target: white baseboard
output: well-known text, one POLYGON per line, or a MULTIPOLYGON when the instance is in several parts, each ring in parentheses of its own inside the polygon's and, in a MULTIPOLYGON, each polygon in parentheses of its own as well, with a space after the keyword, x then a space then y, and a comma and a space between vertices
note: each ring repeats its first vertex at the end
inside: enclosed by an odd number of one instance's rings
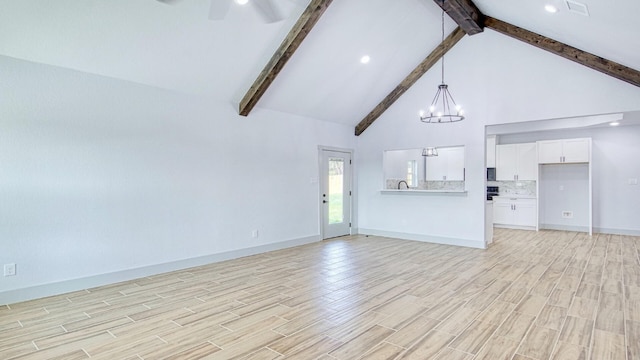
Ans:
MULTIPOLYGON (((607 228, 603 228, 593 227, 593 233, 621 235, 636 236, 640 236, 640 230, 619 229, 607 228)), ((585 232, 589 232, 588 226, 572 226, 553 224, 541 224, 539 229, 560 230, 564 231, 585 232)))
POLYGON ((358 234, 366 235, 381 236, 409 240, 441 244, 484 249, 486 248, 484 241, 479 241, 464 239, 452 238, 419 234, 396 232, 373 229, 359 228, 358 234))
POLYGON ((640 236, 640 230, 621 229, 603 228, 598 228, 594 227, 593 232, 595 233, 612 234, 619 235, 636 236, 640 236))
POLYGON ((535 231, 536 229, 535 227, 529 226, 512 225, 502 224, 494 224, 493 226, 496 228, 516 229, 517 230, 528 230, 535 231))
POLYGON ((540 224, 540 229, 555 230, 567 231, 578 232, 584 232, 588 233, 589 231, 589 227, 587 226, 572 226, 568 225, 550 224, 540 224))
POLYGON ((221 253, 171 262, 115 272, 58 282, 5 291, 0 292, 0 305, 4 305, 72 292, 115 283, 132 280, 148 276, 205 265, 238 258, 307 244, 320 241, 320 235, 302 238, 221 253))

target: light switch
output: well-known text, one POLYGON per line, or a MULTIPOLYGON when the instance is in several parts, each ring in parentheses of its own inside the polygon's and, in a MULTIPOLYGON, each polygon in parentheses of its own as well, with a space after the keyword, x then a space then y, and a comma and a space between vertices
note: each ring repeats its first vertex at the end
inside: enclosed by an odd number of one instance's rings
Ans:
POLYGON ((638 185, 638 178, 629 178, 628 180, 628 184, 631 185, 638 185))

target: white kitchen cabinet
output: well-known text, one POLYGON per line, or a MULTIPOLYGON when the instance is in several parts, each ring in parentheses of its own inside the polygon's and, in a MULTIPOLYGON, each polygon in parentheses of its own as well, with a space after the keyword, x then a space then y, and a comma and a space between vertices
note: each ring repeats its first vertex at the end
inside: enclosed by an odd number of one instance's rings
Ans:
POLYGON ((426 157, 426 181, 464 181, 464 147, 449 147, 447 148, 437 148, 438 156, 430 157, 426 157))
POLYGON ((538 170, 536 143, 519 143, 521 144, 496 145, 496 180, 501 181, 526 180, 537 180, 538 170))
POLYGON ((576 139, 566 139, 542 141, 538 141, 538 164, 544 164, 571 163, 588 163, 590 158, 591 138, 578 138, 576 139))
POLYGON ((439 181, 446 180, 448 173, 448 168, 446 154, 445 156, 441 150, 438 151, 438 156, 430 157, 426 157, 426 181, 439 181))
POLYGON ((489 168, 495 168, 496 166, 496 137, 497 136, 493 135, 492 136, 488 136, 486 142, 486 167, 489 168))
POLYGON ((495 225, 508 227, 523 228, 537 228, 537 208, 536 199, 524 198, 493 197, 493 220, 495 225))
POLYGON ((537 208, 535 199, 530 199, 526 200, 519 200, 514 203, 514 219, 513 224, 517 226, 536 227, 537 219, 537 208))
POLYGON ((515 180, 518 172, 518 168, 517 164, 518 162, 516 148, 516 144, 510 145, 496 145, 496 180, 500 181, 509 180, 515 180))
POLYGON ((494 224, 509 224, 513 222, 513 207, 512 203, 508 202, 499 202, 495 196, 493 199, 494 203, 493 204, 493 220, 494 224))

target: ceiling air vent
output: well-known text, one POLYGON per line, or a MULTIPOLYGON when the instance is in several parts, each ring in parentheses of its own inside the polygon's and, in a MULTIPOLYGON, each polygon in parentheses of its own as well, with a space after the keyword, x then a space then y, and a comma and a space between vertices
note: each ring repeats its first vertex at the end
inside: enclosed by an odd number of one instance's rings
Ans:
POLYGON ((579 14, 585 16, 589 16, 589 14, 588 9, 586 5, 572 0, 565 0, 568 10, 574 13, 579 14))

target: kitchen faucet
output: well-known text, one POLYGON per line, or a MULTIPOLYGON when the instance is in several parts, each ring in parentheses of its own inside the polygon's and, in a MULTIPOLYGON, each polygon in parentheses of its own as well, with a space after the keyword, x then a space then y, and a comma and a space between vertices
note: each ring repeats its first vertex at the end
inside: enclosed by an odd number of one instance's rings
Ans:
POLYGON ((408 189, 409 189, 408 183, 404 180, 400 180, 402 181, 399 181, 398 185, 398 189, 400 189, 400 186, 403 182, 405 185, 407 190, 408 189))

